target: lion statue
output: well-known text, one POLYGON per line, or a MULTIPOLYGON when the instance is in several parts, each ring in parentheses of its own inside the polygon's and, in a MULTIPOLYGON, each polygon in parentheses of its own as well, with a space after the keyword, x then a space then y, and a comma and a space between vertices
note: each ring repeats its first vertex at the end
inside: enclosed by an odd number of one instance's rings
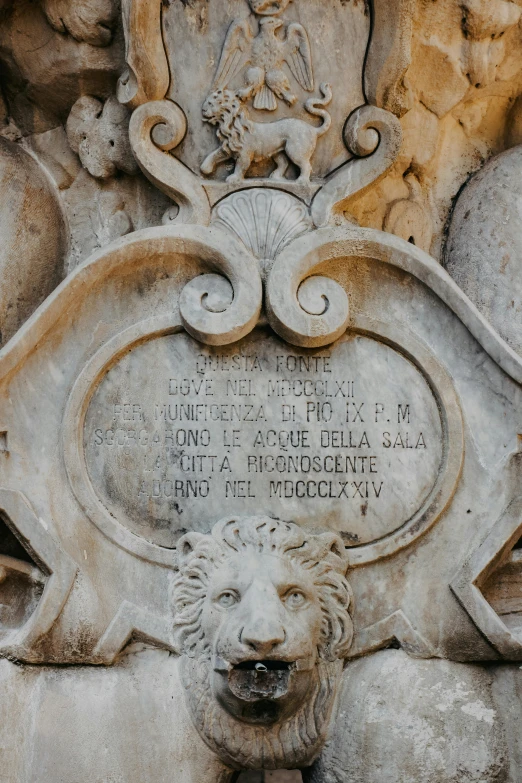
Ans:
POLYGON ((306 112, 322 118, 323 125, 316 127, 296 118, 283 119, 268 123, 259 123, 250 119, 246 108, 235 92, 227 89, 217 89, 205 101, 202 111, 205 121, 217 127, 217 135, 222 145, 207 156, 201 166, 202 174, 209 176, 213 174, 218 165, 230 159, 235 159, 235 171, 227 178, 227 182, 238 183, 244 179, 252 163, 273 159, 277 166, 271 175, 271 179, 284 180, 290 160, 301 171, 297 183, 309 183, 312 169, 311 162, 319 138, 331 128, 331 115, 323 107, 329 104, 332 98, 332 90, 326 82, 319 86, 324 99, 310 98, 305 105, 306 112))
POLYGON ((182 653, 181 672, 188 708, 194 724, 204 741, 228 767, 238 770, 296 768, 310 765, 322 749, 353 631, 350 609, 353 594, 345 576, 347 569, 346 551, 340 538, 330 533, 311 535, 294 524, 263 517, 227 519, 217 523, 210 535, 188 533, 178 544, 179 570, 173 586, 176 643, 182 653))

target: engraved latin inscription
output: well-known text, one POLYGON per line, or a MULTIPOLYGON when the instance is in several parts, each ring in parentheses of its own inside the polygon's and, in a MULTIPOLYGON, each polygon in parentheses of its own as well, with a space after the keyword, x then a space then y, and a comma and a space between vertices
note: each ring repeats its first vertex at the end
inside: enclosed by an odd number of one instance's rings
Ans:
POLYGON ((110 512, 133 532, 163 546, 173 546, 180 534, 189 529, 208 530, 217 517, 232 513, 265 513, 313 526, 318 520, 341 533, 346 543, 355 546, 377 540, 401 527, 422 505, 435 484, 443 455, 442 429, 438 407, 426 379, 408 359, 382 343, 365 336, 346 337, 327 350, 307 351, 291 348, 261 330, 231 348, 211 349, 182 334, 155 339, 132 350, 105 376, 92 399, 85 421, 84 442, 87 465, 93 486, 110 512))

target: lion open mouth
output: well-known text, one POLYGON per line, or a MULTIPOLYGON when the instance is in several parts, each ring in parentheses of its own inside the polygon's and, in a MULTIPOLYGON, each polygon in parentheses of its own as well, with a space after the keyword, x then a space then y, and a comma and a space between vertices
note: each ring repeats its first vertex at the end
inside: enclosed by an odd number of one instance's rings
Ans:
POLYGON ((245 661, 236 665, 234 668, 246 671, 254 670, 260 674, 265 674, 270 671, 288 671, 292 665, 291 663, 285 661, 273 660, 263 660, 261 661, 245 661))
POLYGON ((247 660, 232 667, 228 677, 229 687, 236 697, 244 701, 251 702, 262 700, 277 700, 288 693, 290 682, 290 678, 294 665, 290 662, 278 660, 247 660))

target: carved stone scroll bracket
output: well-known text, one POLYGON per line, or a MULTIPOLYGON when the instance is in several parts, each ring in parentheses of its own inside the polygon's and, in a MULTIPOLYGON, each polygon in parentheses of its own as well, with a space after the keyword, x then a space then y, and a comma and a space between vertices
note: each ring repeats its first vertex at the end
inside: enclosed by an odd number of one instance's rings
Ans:
POLYGON ((135 235, 132 245, 130 241, 117 243, 100 257, 98 262, 107 271, 122 263, 130 263, 131 258, 141 258, 159 252, 166 255, 179 253, 196 259, 212 273, 199 276, 185 286, 180 298, 180 314, 174 308, 172 313, 154 316, 127 328, 105 343, 86 365, 74 385, 64 417, 63 442, 65 462, 70 482, 77 499, 86 514, 110 540, 125 550, 145 560, 169 568, 173 568, 173 555, 171 551, 139 538, 121 526, 100 502, 89 479, 83 447, 83 429, 85 414, 98 381, 119 356, 144 339, 180 330, 182 326, 197 339, 212 345, 223 345, 240 339, 251 331, 258 321, 262 302, 262 285, 257 263, 240 242, 219 229, 190 226, 184 226, 174 229, 150 229, 135 235), (233 302, 226 308, 233 292, 233 302))
MULTIPOLYGON (((402 239, 376 230, 344 226, 320 229, 297 239, 278 256, 268 279, 266 291, 268 317, 273 328, 290 343, 301 346, 318 347, 328 344, 339 336, 341 317, 348 319, 347 311, 337 310, 336 329, 328 333, 328 323, 335 322, 331 312, 332 302, 327 309, 328 322, 323 321, 323 316, 312 315, 300 305, 300 297, 307 290, 299 291, 302 282, 311 276, 326 263, 353 257, 372 258, 407 272, 429 287, 460 319, 490 357, 515 381, 522 384, 522 361, 518 354, 505 342, 436 260, 423 251, 402 239)), ((342 304, 346 307, 347 299, 340 298, 335 306, 342 304)), ((309 283, 319 289, 318 278, 313 278, 316 282, 309 283)))
POLYGON ((315 197, 311 209, 312 219, 317 227, 326 226, 329 221, 332 209, 337 205, 379 180, 394 162, 400 150, 402 142, 402 128, 396 117, 389 112, 370 105, 365 105, 355 110, 348 119, 344 131, 345 142, 349 150, 357 157, 331 175, 315 197))
POLYGON ((372 13, 372 35, 368 51, 365 72, 365 87, 366 97, 369 102, 394 114, 401 117, 411 108, 412 100, 411 92, 405 81, 406 72, 411 62, 411 48, 413 17, 415 9, 415 0, 375 0, 371 3, 372 13))
POLYGON ((96 647, 94 653, 94 662, 103 665, 111 665, 132 639, 138 639, 158 647, 177 653, 173 640, 173 628, 172 619, 153 615, 148 611, 127 601, 123 601, 118 611, 112 620, 96 647))
POLYGON ((178 204, 179 212, 177 219, 179 223, 209 225, 211 212, 209 200, 199 179, 182 163, 169 153, 180 144, 187 132, 186 116, 178 105, 168 100, 148 102, 136 109, 131 118, 129 130, 131 146, 142 171, 154 185, 164 192, 178 204))
POLYGON ((170 74, 167 56, 163 40, 161 19, 162 7, 160 0, 122 0, 122 13, 126 47, 126 56, 127 68, 118 83, 117 96, 120 102, 134 109, 148 101, 162 100, 167 93, 170 82, 170 74))
POLYGON ((486 582, 496 569, 505 562, 514 546, 522 535, 522 495, 512 501, 478 549, 466 561, 451 583, 451 589, 461 604, 470 616, 477 627, 502 657, 507 660, 522 661, 522 628, 510 628, 487 600, 482 590, 486 582))
POLYGON ((349 304, 347 294, 339 284, 324 276, 314 275, 316 269, 325 259, 319 255, 307 252, 311 237, 317 238, 317 233, 310 235, 306 235, 293 243, 277 257, 268 278, 266 290, 266 303, 268 318, 275 331, 292 344, 304 347, 319 347, 330 344, 343 334, 347 327, 349 318, 349 304))
POLYGON ((240 243, 219 229, 208 229, 208 240, 210 252, 208 261, 217 271, 223 273, 225 277, 211 273, 197 277, 185 286, 180 297, 180 312, 184 328, 196 339, 209 345, 226 345, 234 342, 249 334, 258 322, 261 311, 263 291, 261 278, 257 262, 240 243))
POLYGON ((304 258, 303 264, 294 267, 290 286, 283 282, 285 275, 282 263, 277 263, 277 268, 273 268, 269 281, 269 298, 267 302, 270 322, 276 332, 292 344, 304 347, 320 347, 334 342, 347 328, 349 316, 349 306, 348 297, 343 288, 334 281, 326 277, 313 274, 313 261, 307 266, 304 258))
POLYGON ((395 641, 412 657, 423 658, 429 658, 434 656, 434 652, 429 644, 414 627, 402 611, 398 610, 388 617, 357 632, 348 656, 351 659, 388 647, 395 641))
POLYGON ((70 594, 77 572, 77 566, 73 561, 61 548, 51 534, 48 525, 34 514, 26 499, 20 492, 4 489, 0 489, 0 506, 2 517, 24 547, 41 569, 43 575, 47 576, 43 593, 35 611, 22 627, 11 631, 5 636, 0 635, 0 656, 29 663, 41 663, 43 659, 38 651, 38 643, 51 629, 61 612, 70 594))

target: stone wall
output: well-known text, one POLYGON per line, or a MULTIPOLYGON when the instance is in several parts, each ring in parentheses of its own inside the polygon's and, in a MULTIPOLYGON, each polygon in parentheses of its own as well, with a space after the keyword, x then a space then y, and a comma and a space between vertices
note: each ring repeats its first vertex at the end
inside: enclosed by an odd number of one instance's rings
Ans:
POLYGON ((522 692, 522 272, 522 0, 0 0, 0 778, 11 783, 404 783, 520 783, 522 692))

